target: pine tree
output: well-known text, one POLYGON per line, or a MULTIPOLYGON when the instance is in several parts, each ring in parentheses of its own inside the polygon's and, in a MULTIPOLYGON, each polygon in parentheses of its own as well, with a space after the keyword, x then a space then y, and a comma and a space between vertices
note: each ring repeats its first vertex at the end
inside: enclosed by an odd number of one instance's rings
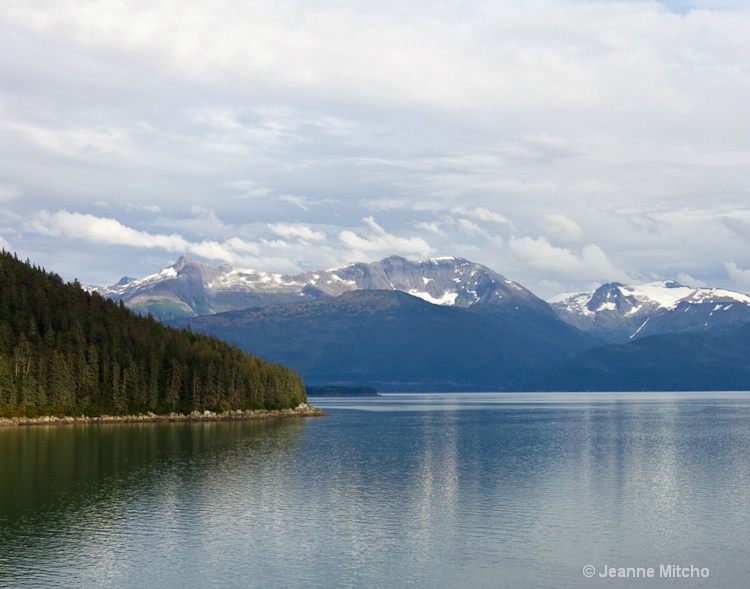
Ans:
POLYGON ((278 408, 297 405, 304 397, 304 386, 299 376, 283 367, 266 363, 212 337, 163 326, 152 317, 142 317, 96 293, 86 293, 78 283, 64 284, 60 277, 18 261, 16 256, 3 252, 0 256, 0 411, 7 414, 23 406, 28 414, 51 405, 57 413, 78 413, 91 410, 97 411, 188 410, 192 408, 278 408))

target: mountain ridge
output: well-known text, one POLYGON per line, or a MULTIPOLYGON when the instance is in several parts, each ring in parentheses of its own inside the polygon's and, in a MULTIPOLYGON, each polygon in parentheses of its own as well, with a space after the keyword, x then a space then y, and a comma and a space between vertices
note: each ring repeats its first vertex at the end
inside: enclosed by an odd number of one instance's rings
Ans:
POLYGON ((419 261, 411 261, 398 256, 390 256, 376 262, 347 264, 326 270, 310 271, 286 275, 225 265, 216 267, 181 256, 176 263, 155 274, 136 280, 122 280, 113 286, 91 288, 104 296, 122 301, 134 310, 166 319, 203 315, 246 308, 297 302, 305 302, 335 297, 352 290, 395 290, 407 293, 434 304, 467 307, 477 303, 504 305, 531 305, 544 312, 552 312, 546 303, 527 289, 485 266, 460 258, 435 258, 419 261))
POLYGON ((664 333, 730 331, 750 321, 750 295, 724 289, 701 287, 686 287, 674 281, 663 281, 634 286, 629 286, 618 283, 607 283, 592 291, 558 295, 547 300, 557 315, 563 320, 609 343, 623 343, 637 338, 664 333))
POLYGON ((356 290, 392 290, 407 293, 434 304, 467 308, 477 304, 489 304, 511 308, 533 306, 537 311, 551 314, 606 343, 621 343, 659 333, 730 331, 750 320, 750 296, 725 289, 686 287, 672 280, 636 285, 605 283, 593 291, 561 294, 544 301, 523 286, 484 266, 462 258, 446 257, 415 261, 392 255, 376 262, 348 264, 324 270, 312 270, 289 275, 241 268, 229 265, 213 266, 181 256, 176 263, 152 275, 136 280, 124 278, 115 286, 92 288, 107 297, 122 301, 133 310, 164 320, 201 316, 248 308, 325 300, 356 290))

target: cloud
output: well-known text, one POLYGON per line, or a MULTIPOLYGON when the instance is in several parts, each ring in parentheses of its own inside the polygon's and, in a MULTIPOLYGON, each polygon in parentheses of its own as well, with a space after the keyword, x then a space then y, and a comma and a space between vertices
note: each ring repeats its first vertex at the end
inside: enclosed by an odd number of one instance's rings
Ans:
POLYGON ((279 236, 287 238, 298 238, 302 243, 313 242, 322 242, 326 240, 326 233, 319 231, 314 231, 308 227, 300 224, 295 225, 278 223, 276 224, 268 224, 269 229, 279 236))
POLYGON ((512 222, 505 216, 482 207, 477 207, 472 209, 468 209, 464 207, 456 207, 451 212, 453 213, 467 216, 478 220, 492 222, 507 225, 512 225, 512 222))
POLYGON ((732 261, 725 264, 725 268, 728 275, 734 284, 736 284, 738 288, 745 292, 750 292, 750 270, 739 268, 736 263, 732 261))
POLYGON ((414 227, 418 229, 424 230, 441 236, 445 235, 440 222, 418 222, 414 223, 414 227))
POLYGON ((253 199, 266 198, 271 194, 271 190, 267 187, 254 180, 240 180, 227 183, 231 189, 237 191, 236 198, 249 199, 253 199))
MULTIPOLYGON (((126 210, 133 211, 142 211, 147 212, 153 214, 157 214, 161 213, 161 207, 155 204, 141 204, 125 203, 126 210)), ((105 207, 107 204, 105 202, 105 207)))
POLYGON ((73 125, 58 120, 58 126, 54 128, 27 122, 10 122, 0 123, 0 127, 10 134, 16 136, 21 143, 33 146, 51 154, 65 157, 90 160, 95 159, 107 159, 113 156, 123 156, 128 155, 131 148, 127 130, 110 126, 93 126, 73 125))
POLYGON ((0 184, 0 202, 10 201, 17 198, 17 197, 21 196, 22 192, 17 186, 8 185, 0 184))
POLYGON ((119 245, 102 255, 101 267, 133 267, 133 260, 151 264, 183 251, 226 259, 309 268, 397 253, 410 256, 470 254, 530 287, 577 289, 579 282, 622 275, 621 267, 643 276, 670 277, 682 271, 711 284, 729 281, 725 260, 749 268, 750 219, 747 178, 750 154, 746 97, 750 94, 750 12, 743 2, 558 1, 444 2, 305 3, 213 1, 72 3, 32 0, 11 2, 4 11, 0 53, 15 56, 0 63, 0 179, 4 235, 28 254, 88 249, 73 274, 83 278, 92 273, 93 243, 119 245), (91 211, 98 218, 64 211, 91 211))
POLYGON ((339 238, 341 242, 350 248, 357 259, 369 259, 375 256, 398 254, 410 256, 428 257, 433 250, 424 239, 416 237, 404 238, 387 233, 372 217, 367 217, 361 220, 370 228, 362 235, 350 230, 344 230, 339 233, 339 238))
POLYGON ((705 287, 709 286, 706 282, 696 278, 684 272, 680 272, 675 276, 675 280, 680 284, 687 286, 694 287, 705 287))
POLYGON ((40 211, 25 223, 25 231, 56 238, 81 239, 94 244, 126 246, 149 249, 160 249, 171 252, 190 253, 209 259, 232 262, 234 257, 224 244, 213 241, 191 242, 177 234, 153 234, 126 226, 115 219, 98 217, 88 214, 75 213, 63 210, 55 213, 40 211))
POLYGON ((456 223, 460 231, 461 231, 471 236, 475 236, 486 235, 487 233, 484 229, 477 224, 467 219, 458 219, 456 223))
POLYGON ((437 200, 418 197, 409 196, 405 197, 378 198, 363 201, 362 206, 371 211, 386 212, 405 210, 407 211, 432 212, 444 208, 444 204, 437 200))
POLYGON ((133 229, 124 225, 115 219, 98 217, 89 214, 73 213, 64 210, 54 213, 44 210, 38 213, 25 224, 25 229, 32 232, 53 237, 62 237, 84 239, 93 243, 112 245, 130 245, 138 247, 152 248, 156 247, 174 251, 185 250, 189 243, 178 235, 152 235, 146 232, 133 229))
POLYGON ((548 274, 547 279, 564 278, 571 278, 581 280, 596 280, 605 281, 620 280, 629 281, 627 274, 613 266, 602 249, 598 245, 590 244, 583 247, 579 256, 573 253, 568 249, 555 247, 544 236, 536 239, 527 236, 519 238, 511 237, 508 243, 509 252, 519 261, 548 274))
POLYGON ((746 243, 750 243, 750 212, 743 213, 741 212, 734 212, 734 214, 721 217, 720 221, 725 227, 738 236, 743 239, 746 243))
POLYGON ((308 211, 307 200, 304 196, 285 194, 278 197, 280 201, 288 202, 288 203, 292 204, 305 211, 308 211))
POLYGON ((425 230, 440 236, 446 237, 457 231, 464 236, 489 240, 495 239, 497 235, 493 234, 495 224, 510 225, 510 221, 503 216, 492 212, 486 209, 480 208, 470 210, 460 207, 451 209, 452 214, 464 215, 472 218, 461 217, 457 218, 447 215, 437 221, 422 221, 412 223, 415 228, 425 230), (476 222, 472 219, 492 223, 492 227, 488 228, 485 224, 476 222))
POLYGON ((260 248, 256 243, 248 242, 237 237, 233 237, 228 239, 224 242, 227 247, 238 254, 241 257, 245 257, 250 255, 255 256, 260 255, 260 248))
POLYGON ((565 215, 559 214, 547 214, 545 217, 545 225, 546 233, 552 237, 568 242, 578 242, 582 237, 582 231, 580 226, 574 221, 565 215))

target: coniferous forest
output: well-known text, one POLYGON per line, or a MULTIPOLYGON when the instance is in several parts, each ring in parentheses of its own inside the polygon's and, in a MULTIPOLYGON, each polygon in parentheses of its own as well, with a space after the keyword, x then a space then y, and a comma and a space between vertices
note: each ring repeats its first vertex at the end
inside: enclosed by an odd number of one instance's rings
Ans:
POLYGON ((59 276, 18 260, 16 256, 4 251, 0 254, 0 417, 54 415, 84 415, 189 412, 194 410, 279 409, 297 406, 306 399, 304 384, 298 374, 286 367, 262 361, 216 338, 164 326, 151 316, 143 317, 96 293, 87 293, 78 283, 66 284, 59 276))

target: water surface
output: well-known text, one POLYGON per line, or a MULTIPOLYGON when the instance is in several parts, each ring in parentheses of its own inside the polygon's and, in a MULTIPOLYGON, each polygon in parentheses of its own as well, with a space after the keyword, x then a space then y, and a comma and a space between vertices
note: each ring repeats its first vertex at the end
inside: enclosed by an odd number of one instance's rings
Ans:
POLYGON ((313 399, 330 417, 276 421, 0 428, 0 587, 276 587, 471 588, 496 587, 742 587, 750 576, 750 394, 741 393, 704 394, 493 394, 393 395, 364 399, 313 399), (604 567, 655 569, 653 578, 601 578, 604 567), (660 566, 708 571, 709 577, 663 578, 660 566), (586 565, 595 567, 592 579, 582 574, 586 565))

